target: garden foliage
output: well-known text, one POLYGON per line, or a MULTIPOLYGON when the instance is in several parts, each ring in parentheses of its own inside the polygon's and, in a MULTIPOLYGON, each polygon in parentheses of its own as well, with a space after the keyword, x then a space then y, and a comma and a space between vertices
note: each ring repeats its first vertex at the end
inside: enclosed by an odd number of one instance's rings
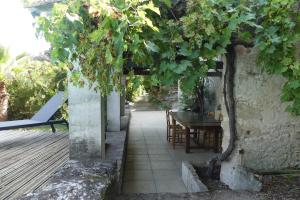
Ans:
POLYGON ((25 56, 16 61, 9 66, 2 65, 1 68, 0 74, 1 81, 4 81, 9 95, 9 101, 8 114, 10 120, 21 119, 26 119, 30 118, 59 90, 64 91, 66 83, 66 79, 67 69, 61 66, 56 66, 47 61, 33 60, 31 57, 25 56))

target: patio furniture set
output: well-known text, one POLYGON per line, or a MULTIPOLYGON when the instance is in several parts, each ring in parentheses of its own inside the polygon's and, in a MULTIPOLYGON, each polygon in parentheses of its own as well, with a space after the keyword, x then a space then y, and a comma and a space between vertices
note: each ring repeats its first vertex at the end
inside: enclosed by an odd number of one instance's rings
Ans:
POLYGON ((221 145, 222 135, 221 120, 217 120, 212 116, 207 116, 196 113, 189 111, 184 111, 174 112, 170 110, 166 110, 167 126, 167 139, 172 145, 174 149, 177 144, 185 144, 185 153, 190 153, 190 149, 199 148, 214 149, 214 152, 221 152, 221 145), (194 146, 191 146, 191 139, 193 139, 194 146))

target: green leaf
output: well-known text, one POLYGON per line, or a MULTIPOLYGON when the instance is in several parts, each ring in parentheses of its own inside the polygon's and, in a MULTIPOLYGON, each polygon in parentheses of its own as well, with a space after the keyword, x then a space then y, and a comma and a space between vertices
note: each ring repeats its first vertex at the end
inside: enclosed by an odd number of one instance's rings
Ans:
POLYGON ((157 8, 151 0, 149 3, 143 6, 145 9, 148 9, 154 12, 159 15, 160 15, 160 11, 158 7, 157 8))
POLYGON ((95 42, 100 42, 103 38, 104 36, 108 34, 108 30, 106 29, 101 29, 103 28, 99 29, 98 29, 92 32, 92 34, 91 32, 89 36, 92 41, 95 42))
POLYGON ((205 28, 204 28, 207 35, 210 35, 214 33, 215 31, 215 29, 213 25, 211 24, 207 24, 209 25, 205 26, 205 28))
POLYGON ((107 64, 112 64, 113 60, 113 57, 110 50, 109 49, 108 47, 106 50, 105 56, 105 60, 107 64))
POLYGON ((165 4, 170 8, 171 8, 172 4, 172 0, 160 0, 165 4))
POLYGON ((178 64, 174 71, 178 74, 180 74, 187 70, 188 67, 192 67, 193 66, 191 62, 192 61, 187 60, 183 60, 179 63, 181 64, 178 64))
POLYGON ((157 45, 150 41, 144 41, 145 47, 146 47, 148 51, 150 51, 158 53, 159 51, 159 47, 157 45))
POLYGON ((290 84, 288 84, 291 89, 295 89, 300 88, 300 80, 295 80, 291 82, 288 83, 290 84))

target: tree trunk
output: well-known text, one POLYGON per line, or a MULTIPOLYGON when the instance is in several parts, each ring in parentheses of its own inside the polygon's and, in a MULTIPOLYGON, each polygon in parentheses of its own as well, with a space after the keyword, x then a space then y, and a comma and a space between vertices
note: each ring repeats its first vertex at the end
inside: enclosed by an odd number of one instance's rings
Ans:
POLYGON ((0 82, 0 121, 6 121, 7 119, 8 100, 9 97, 7 92, 6 89, 5 84, 4 82, 0 82))

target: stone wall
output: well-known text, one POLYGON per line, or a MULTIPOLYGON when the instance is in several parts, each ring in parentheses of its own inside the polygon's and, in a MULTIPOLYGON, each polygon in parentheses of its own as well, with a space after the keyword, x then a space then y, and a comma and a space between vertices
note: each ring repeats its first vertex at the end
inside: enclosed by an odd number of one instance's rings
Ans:
MULTIPOLYGON (((281 92, 281 88, 285 82, 284 78, 278 75, 269 75, 261 71, 256 64, 256 59, 258 52, 256 49, 248 49, 242 46, 236 46, 236 69, 234 83, 235 81, 234 93, 236 105, 236 122, 237 134, 236 147, 229 161, 222 163, 221 177, 222 181, 226 183, 234 189, 251 189, 258 190, 259 188, 252 176, 243 169, 264 170, 276 170, 291 167, 300 167, 300 117, 295 117, 285 111, 287 104, 280 101, 281 92), (249 185, 251 181, 255 184, 249 185)), ((229 140, 229 131, 228 118, 222 97, 218 99, 221 101, 224 118, 222 125, 224 132, 222 145, 224 150, 227 148, 229 140)), ((218 92, 222 94, 222 84, 218 92)))

